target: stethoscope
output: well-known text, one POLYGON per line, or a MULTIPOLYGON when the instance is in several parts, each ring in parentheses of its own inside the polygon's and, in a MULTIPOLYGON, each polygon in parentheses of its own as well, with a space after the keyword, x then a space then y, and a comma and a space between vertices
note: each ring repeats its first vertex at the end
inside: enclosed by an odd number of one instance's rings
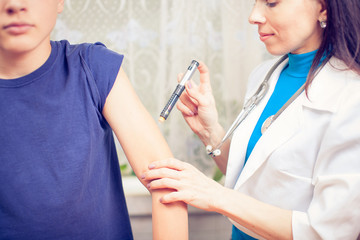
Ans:
MULTIPOLYGON (((209 156, 215 157, 221 155, 221 151, 220 149, 224 142, 229 139, 229 138, 234 132, 241 123, 246 119, 249 114, 260 102, 267 93, 269 88, 269 84, 268 82, 270 78, 278 66, 286 59, 287 59, 288 55, 284 55, 276 62, 268 72, 263 81, 253 96, 244 104, 243 108, 222 139, 220 143, 216 145, 215 149, 210 145, 206 145, 206 151, 209 156)), ((277 118, 272 115, 270 123, 266 123, 269 125, 277 118)), ((303 91, 300 88, 299 91, 303 91)), ((266 126, 267 129, 270 126, 266 126)))

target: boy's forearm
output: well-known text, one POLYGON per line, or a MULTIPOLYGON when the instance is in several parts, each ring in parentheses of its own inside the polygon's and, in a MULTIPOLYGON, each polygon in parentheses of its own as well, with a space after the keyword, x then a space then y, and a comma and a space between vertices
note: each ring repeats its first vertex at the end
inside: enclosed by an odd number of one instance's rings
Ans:
POLYGON ((152 213, 153 240, 166 240, 170 239, 175 240, 188 240, 188 220, 187 205, 182 202, 178 202, 170 204, 162 204, 159 199, 165 194, 171 192, 171 190, 158 190, 152 192, 152 213))

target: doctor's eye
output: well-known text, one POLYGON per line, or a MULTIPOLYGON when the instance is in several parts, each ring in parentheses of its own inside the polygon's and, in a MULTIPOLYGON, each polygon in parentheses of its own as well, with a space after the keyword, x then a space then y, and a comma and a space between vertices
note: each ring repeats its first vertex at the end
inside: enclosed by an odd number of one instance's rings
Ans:
POLYGON ((270 7, 271 8, 275 7, 278 3, 279 2, 275 1, 267 0, 266 2, 266 6, 270 7))

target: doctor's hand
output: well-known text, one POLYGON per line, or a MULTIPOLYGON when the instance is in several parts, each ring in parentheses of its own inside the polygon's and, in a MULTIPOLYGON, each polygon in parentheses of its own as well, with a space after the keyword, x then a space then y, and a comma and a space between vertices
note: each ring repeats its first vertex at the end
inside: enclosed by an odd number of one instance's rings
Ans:
MULTIPOLYGON (((224 133, 223 129, 218 122, 218 114, 216 109, 215 100, 212 91, 210 80, 209 71, 207 67, 203 62, 199 62, 200 82, 198 86, 193 80, 188 81, 186 85, 186 91, 183 92, 177 105, 178 110, 180 110, 185 120, 194 133, 198 135, 205 145, 213 143, 218 143, 221 139, 224 133)), ((178 75, 178 81, 181 81, 182 75, 178 75)))
POLYGON ((143 180, 151 182, 147 186, 149 190, 164 189, 174 189, 175 191, 165 195, 161 199, 161 203, 170 203, 178 201, 182 201, 195 207, 208 211, 216 211, 218 205, 221 200, 225 189, 222 185, 211 179, 206 176, 193 166, 189 164, 176 159, 168 159, 154 162, 149 165, 149 170, 142 175, 143 180))

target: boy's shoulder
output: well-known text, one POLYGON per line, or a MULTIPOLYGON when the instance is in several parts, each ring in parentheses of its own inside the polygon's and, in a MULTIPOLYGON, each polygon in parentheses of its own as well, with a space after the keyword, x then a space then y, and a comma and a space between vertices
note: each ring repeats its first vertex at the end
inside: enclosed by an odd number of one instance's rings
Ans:
POLYGON ((91 62, 98 62, 102 63, 116 60, 122 62, 124 56, 121 54, 107 48, 104 44, 100 42, 90 43, 81 43, 73 44, 64 39, 60 41, 52 41, 52 45, 57 45, 57 48, 68 58, 78 57, 79 56, 88 63, 91 62))
POLYGON ((67 55, 78 54, 85 53, 88 51, 94 50, 98 49, 98 51, 102 51, 99 49, 107 50, 105 51, 110 51, 110 50, 106 48, 105 44, 101 43, 102 42, 88 43, 79 43, 73 44, 66 40, 62 40, 58 41, 52 41, 52 44, 57 46, 57 48, 62 49, 66 54, 67 55))

